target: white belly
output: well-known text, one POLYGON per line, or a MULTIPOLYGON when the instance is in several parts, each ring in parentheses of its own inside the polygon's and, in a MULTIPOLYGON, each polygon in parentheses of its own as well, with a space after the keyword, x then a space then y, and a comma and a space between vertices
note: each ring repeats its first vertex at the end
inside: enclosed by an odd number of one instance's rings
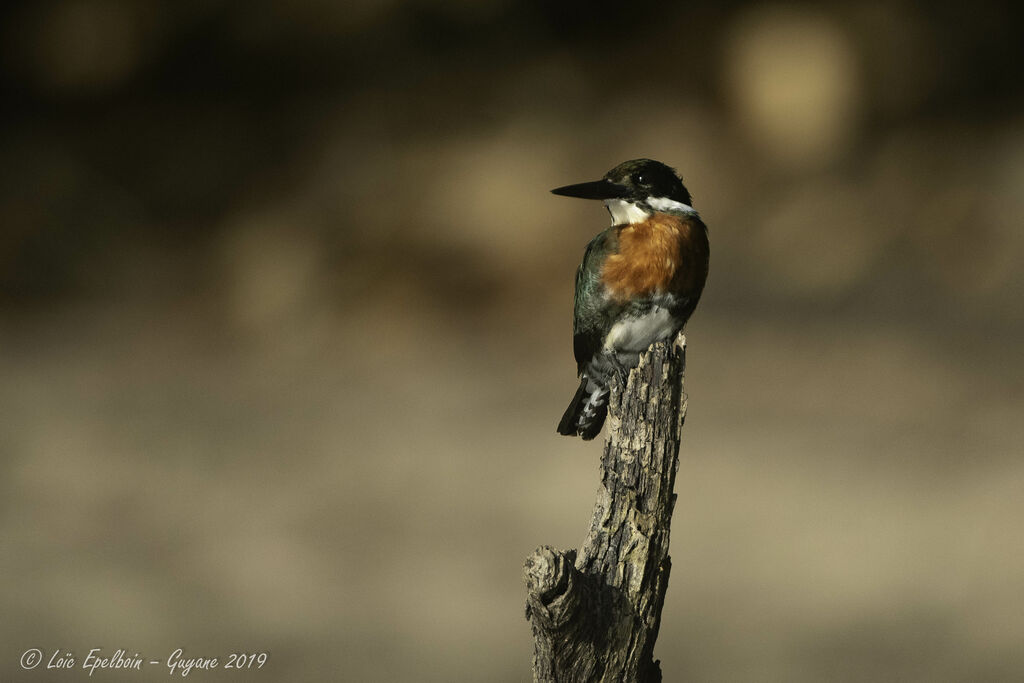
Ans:
POLYGON ((619 351, 640 352, 646 350, 653 342, 664 339, 671 335, 676 329, 676 322, 668 309, 659 306, 655 306, 643 316, 621 320, 613 325, 605 339, 604 348, 610 351, 619 351))

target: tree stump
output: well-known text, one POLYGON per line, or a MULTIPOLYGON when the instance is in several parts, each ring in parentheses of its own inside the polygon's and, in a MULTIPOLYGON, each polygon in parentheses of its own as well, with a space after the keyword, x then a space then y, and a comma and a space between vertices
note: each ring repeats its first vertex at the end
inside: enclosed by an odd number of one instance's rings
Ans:
POLYGON ((613 381, 609 402, 608 432, 601 461, 601 479, 589 534, 581 550, 560 551, 545 545, 526 560, 525 577, 528 592, 526 612, 534 637, 534 681, 538 683, 647 683, 661 681, 660 665, 652 659, 671 567, 668 549, 680 436, 687 405, 682 383, 685 366, 685 337, 680 333, 674 342, 657 342, 642 355, 638 367, 630 372, 626 387, 613 381))

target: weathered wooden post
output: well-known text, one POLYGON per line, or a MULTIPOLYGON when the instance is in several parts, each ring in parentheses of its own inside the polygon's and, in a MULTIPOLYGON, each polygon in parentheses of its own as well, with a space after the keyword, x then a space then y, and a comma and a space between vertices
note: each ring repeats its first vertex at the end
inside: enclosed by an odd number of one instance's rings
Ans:
POLYGON ((608 432, 601 461, 601 480, 589 533, 581 550, 559 551, 544 545, 526 560, 527 614, 535 640, 534 681, 540 683, 647 683, 661 680, 660 665, 652 659, 671 567, 668 549, 680 436, 686 405, 683 383, 685 364, 685 337, 680 333, 673 342, 658 342, 642 355, 639 366, 630 373, 626 388, 615 380, 610 395, 608 432))

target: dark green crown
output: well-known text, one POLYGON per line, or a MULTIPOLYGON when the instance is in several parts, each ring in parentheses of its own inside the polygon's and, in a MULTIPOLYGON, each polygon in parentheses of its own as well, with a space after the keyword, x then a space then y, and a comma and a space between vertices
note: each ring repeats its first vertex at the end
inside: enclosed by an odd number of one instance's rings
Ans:
POLYGON ((636 201, 641 201, 650 197, 665 197, 689 205, 691 204, 691 198, 680 177, 674 169, 660 162, 650 159, 642 158, 623 162, 605 174, 604 179, 631 190, 630 196, 621 198, 636 201))

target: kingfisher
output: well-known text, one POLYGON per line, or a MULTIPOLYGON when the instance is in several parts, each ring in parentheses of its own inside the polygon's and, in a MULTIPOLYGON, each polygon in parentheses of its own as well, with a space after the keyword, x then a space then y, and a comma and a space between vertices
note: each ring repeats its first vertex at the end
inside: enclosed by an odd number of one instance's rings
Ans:
POLYGON ((692 205, 691 197, 678 173, 668 165, 649 159, 635 159, 618 164, 599 180, 560 187, 550 191, 557 195, 603 201, 611 217, 611 226, 596 236, 587 246, 575 280, 573 344, 580 385, 556 429, 561 434, 591 440, 600 432, 607 415, 610 380, 616 375, 624 386, 630 369, 638 366, 640 354, 656 341, 672 338, 683 328, 696 307, 704 287, 709 268, 709 244, 707 228, 692 205))

